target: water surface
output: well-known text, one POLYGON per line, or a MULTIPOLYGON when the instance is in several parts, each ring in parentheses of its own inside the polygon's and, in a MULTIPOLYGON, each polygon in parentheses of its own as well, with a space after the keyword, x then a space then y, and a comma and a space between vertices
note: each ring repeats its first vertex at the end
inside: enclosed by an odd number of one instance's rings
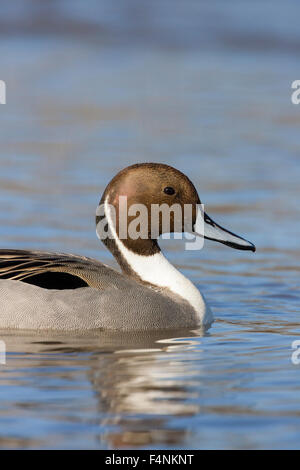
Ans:
POLYGON ((7 365, 0 365, 0 448, 299 448, 300 424, 300 366, 291 364, 292 342, 299 338, 299 245, 300 231, 299 180, 300 176, 299 149, 300 107, 291 105, 291 82, 299 78, 298 56, 300 38, 294 2, 273 2, 271 12, 267 2, 243 2, 243 10, 234 2, 187 2, 189 8, 183 8, 180 2, 152 2, 131 2, 114 2, 87 3, 63 1, 38 7, 39 2, 18 2, 19 8, 5 7, 1 20, 0 78, 7 82, 7 104, 0 107, 0 247, 39 249, 79 253, 116 265, 95 236, 94 211, 106 184, 119 169, 136 162, 151 161, 168 163, 185 172, 193 180, 208 213, 222 225, 256 243, 257 253, 240 252, 208 241, 199 253, 185 251, 183 242, 175 240, 161 242, 169 259, 201 289, 214 311, 216 321, 208 331, 172 331, 136 335, 112 333, 66 334, 0 331, 0 338, 7 344, 7 365), (27 16, 34 11, 34 20, 27 16))

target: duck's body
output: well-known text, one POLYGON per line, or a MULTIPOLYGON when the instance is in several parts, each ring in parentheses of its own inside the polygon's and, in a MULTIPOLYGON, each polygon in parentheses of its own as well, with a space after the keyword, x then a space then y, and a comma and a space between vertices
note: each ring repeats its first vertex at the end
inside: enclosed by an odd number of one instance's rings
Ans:
MULTIPOLYGON (((195 289, 194 297, 198 302, 198 310, 192 307, 189 302, 166 287, 150 287, 124 275, 96 260, 63 254, 12 250, 0 250, 0 267, 9 264, 9 268, 2 268, 2 276, 12 275, 23 277, 30 271, 33 275, 26 280, 40 285, 29 284, 22 281, 7 279, 0 280, 0 297, 2 305, 0 317, 0 328, 74 330, 93 329, 138 330, 185 327, 194 327, 212 322, 212 315, 199 291, 177 270, 179 276, 186 280, 186 286, 195 289), (45 274, 34 275, 34 271, 45 274), (62 273, 68 273, 68 278, 62 273), (69 288, 57 288, 65 286, 69 288)), ((174 275, 176 270, 170 265, 174 275)))
MULTIPOLYGON (((20 329, 67 330, 105 329, 124 330, 148 330, 169 328, 194 327, 210 324, 213 319, 212 313, 198 289, 163 256, 155 239, 151 238, 150 233, 145 239, 123 238, 120 235, 120 220, 113 224, 110 207, 119 208, 119 195, 125 195, 134 202, 149 204, 173 203, 176 199, 180 205, 189 202, 195 207, 200 200, 194 187, 185 175, 170 167, 158 164, 140 164, 128 168, 119 173, 106 188, 101 201, 104 211, 102 215, 97 214, 97 223, 106 222, 110 236, 102 240, 116 258, 123 272, 121 273, 95 260, 78 256, 34 251, 8 250, 0 250, 0 299, 1 303, 0 328, 20 329)), ((254 250, 254 246, 245 240, 221 228, 205 215, 205 222, 208 226, 207 231, 199 235, 213 239, 237 248, 254 250), (220 238, 223 232, 227 234, 225 238, 220 238)), ((199 214, 193 214, 193 227, 199 226, 199 214)), ((174 231, 174 220, 170 231, 174 231)), ((164 233, 160 227, 159 233, 164 233)))

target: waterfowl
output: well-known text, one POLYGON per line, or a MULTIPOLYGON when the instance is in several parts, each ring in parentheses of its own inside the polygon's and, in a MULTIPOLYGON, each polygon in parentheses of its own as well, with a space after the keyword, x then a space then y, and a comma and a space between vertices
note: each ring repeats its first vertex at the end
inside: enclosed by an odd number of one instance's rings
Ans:
POLYGON ((204 298, 195 285, 173 266, 163 255, 157 241, 158 236, 165 233, 164 222, 159 215, 156 237, 152 232, 153 220, 150 215, 152 208, 163 205, 169 209, 175 204, 181 208, 189 207, 189 221, 185 215, 179 225, 174 213, 170 211, 168 232, 191 232, 199 239, 213 240, 237 249, 255 251, 255 246, 248 241, 226 230, 217 224, 201 209, 199 196, 193 184, 183 173, 168 165, 153 163, 143 163, 130 166, 120 171, 110 182, 104 192, 96 213, 97 234, 116 259, 121 269, 121 273, 94 259, 68 254, 4 249, 0 250, 0 297, 1 301, 0 328, 44 330, 76 330, 99 329, 124 330, 151 330, 171 328, 193 328, 213 322, 213 315, 204 298), (138 222, 130 208, 135 206, 145 208, 146 218, 138 222), (122 218, 127 224, 127 234, 122 235, 122 218), (128 235, 131 221, 136 229, 133 235, 128 235), (125 214, 121 203, 125 199, 129 210, 125 214))

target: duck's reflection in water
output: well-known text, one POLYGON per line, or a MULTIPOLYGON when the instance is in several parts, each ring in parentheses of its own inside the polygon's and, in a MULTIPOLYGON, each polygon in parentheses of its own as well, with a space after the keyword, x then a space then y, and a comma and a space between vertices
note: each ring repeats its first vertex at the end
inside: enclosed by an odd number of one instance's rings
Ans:
MULTIPOLYGON (((19 332, 17 337, 10 334, 6 337, 8 351, 22 351, 22 353, 41 354, 38 362, 35 356, 35 367, 49 367, 49 360, 43 360, 43 354, 55 353, 55 361, 51 365, 76 367, 82 367, 82 356, 88 357, 87 377, 96 398, 96 418, 100 431, 95 436, 100 447, 116 448, 145 447, 152 445, 179 446, 188 439, 188 432, 182 424, 176 424, 176 417, 190 416, 199 413, 199 404, 192 400, 197 397, 195 384, 197 375, 197 388, 201 374, 201 361, 199 364, 199 350, 201 346, 199 339, 206 332, 202 330, 170 330, 157 332, 133 332, 127 333, 97 332, 72 335, 47 333, 31 336, 27 332, 21 346, 19 332), (174 416, 174 423, 169 423, 174 416)), ((30 361, 30 356, 27 360, 23 355, 23 361, 30 361)), ((83 364, 87 366, 86 358, 83 364)))
POLYGON ((113 353, 95 362, 89 373, 89 378, 98 397, 99 411, 108 414, 105 424, 117 426, 118 431, 112 430, 105 437, 110 447, 115 448, 145 446, 158 444, 179 445, 188 438, 188 432, 183 428, 170 428, 169 424, 170 416, 184 416, 196 414, 199 410, 199 406, 192 403, 195 370, 191 364, 192 360, 194 338, 204 333, 200 331, 180 331, 131 334, 118 336, 119 344, 113 353), (190 356, 186 353, 190 350, 190 356), (184 361, 182 356, 184 350, 184 361))

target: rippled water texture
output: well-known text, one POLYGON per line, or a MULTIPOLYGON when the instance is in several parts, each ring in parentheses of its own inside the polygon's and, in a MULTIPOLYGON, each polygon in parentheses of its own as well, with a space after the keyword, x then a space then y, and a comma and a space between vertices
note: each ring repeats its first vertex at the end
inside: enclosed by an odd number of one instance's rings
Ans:
POLYGON ((182 241, 162 241, 170 260, 198 285, 211 305, 217 320, 208 331, 182 331, 132 335, 108 334, 66 335, 0 332, 0 339, 7 343, 7 365, 0 365, 0 448, 299 448, 300 418, 300 365, 291 364, 292 341, 299 339, 299 240, 300 232, 299 177, 299 140, 300 106, 291 104, 291 83, 299 77, 299 5, 294 2, 207 2, 87 1, 40 2, 27 0, 1 6, 0 31, 0 78, 7 82, 7 105, 0 105, 0 227, 1 247, 55 250, 88 255, 116 265, 95 236, 94 211, 107 181, 121 168, 135 162, 152 161, 168 163, 185 172, 193 180, 208 213, 222 225, 256 243, 257 253, 240 252, 208 241, 199 253, 184 251, 182 241))

